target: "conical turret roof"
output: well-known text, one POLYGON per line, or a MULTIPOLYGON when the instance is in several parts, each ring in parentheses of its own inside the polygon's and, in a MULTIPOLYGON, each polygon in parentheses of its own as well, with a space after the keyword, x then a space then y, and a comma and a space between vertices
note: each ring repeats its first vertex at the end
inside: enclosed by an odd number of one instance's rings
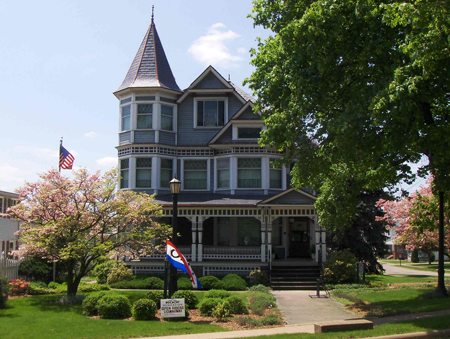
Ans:
POLYGON ((175 80, 156 29, 152 14, 152 21, 123 82, 119 88, 114 92, 118 92, 128 88, 145 88, 149 87, 156 88, 164 88, 180 92, 181 91, 175 80))

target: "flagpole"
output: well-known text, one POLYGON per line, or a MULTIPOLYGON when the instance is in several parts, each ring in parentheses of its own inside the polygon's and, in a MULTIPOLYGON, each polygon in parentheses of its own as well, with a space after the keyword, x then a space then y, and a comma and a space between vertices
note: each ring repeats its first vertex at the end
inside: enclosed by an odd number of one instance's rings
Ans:
POLYGON ((63 141, 63 137, 61 137, 60 144, 59 156, 58 163, 59 173, 61 173, 60 159, 61 157, 61 149, 63 141))

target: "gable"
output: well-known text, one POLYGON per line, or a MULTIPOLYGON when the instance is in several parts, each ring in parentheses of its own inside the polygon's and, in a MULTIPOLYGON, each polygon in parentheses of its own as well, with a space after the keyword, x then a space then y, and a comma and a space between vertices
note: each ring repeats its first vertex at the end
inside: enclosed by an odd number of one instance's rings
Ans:
POLYGON ((314 205, 316 198, 309 193, 294 189, 290 189, 274 197, 268 199, 259 203, 258 205, 314 205))
POLYGON ((224 81, 219 80, 216 75, 211 72, 210 72, 204 76, 203 79, 201 79, 199 83, 195 85, 192 89, 224 89, 229 88, 222 82, 224 81))
POLYGON ((251 106, 248 106, 239 116, 239 120, 261 120, 261 116, 259 114, 255 114, 253 111, 251 106))

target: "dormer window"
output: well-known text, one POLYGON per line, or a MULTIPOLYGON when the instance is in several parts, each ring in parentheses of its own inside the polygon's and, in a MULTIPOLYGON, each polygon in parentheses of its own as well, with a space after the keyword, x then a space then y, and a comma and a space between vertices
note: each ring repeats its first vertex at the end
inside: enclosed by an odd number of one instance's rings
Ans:
POLYGON ((152 129, 153 104, 138 104, 137 107, 137 129, 152 129))
POLYGON ((196 99, 195 104, 195 127, 223 127, 226 121, 227 99, 196 99))

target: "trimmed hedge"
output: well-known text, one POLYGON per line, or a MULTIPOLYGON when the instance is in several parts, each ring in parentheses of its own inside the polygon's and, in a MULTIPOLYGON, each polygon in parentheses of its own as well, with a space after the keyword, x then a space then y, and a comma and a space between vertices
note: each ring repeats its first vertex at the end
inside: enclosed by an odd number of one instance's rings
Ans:
POLYGON ((107 283, 110 284, 122 281, 132 280, 133 279, 133 275, 131 269, 130 269, 122 262, 117 262, 115 266, 113 267, 108 275, 107 279, 107 283))
POLYGON ((243 291, 247 289, 247 284, 245 280, 243 278, 236 274, 227 274, 222 280, 220 285, 221 289, 224 289, 228 291, 243 291))
POLYGON ((154 301, 158 309, 160 309, 160 300, 164 298, 164 293, 163 291, 159 291, 153 290, 154 291, 149 291, 147 294, 147 299, 154 301))
POLYGON ((182 276, 178 278, 177 282, 177 286, 178 290, 191 290, 193 289, 191 280, 190 279, 188 276, 182 276))
POLYGON ((98 313, 102 318, 107 319, 120 319, 129 318, 131 315, 131 304, 128 298, 124 296, 120 295, 106 295, 99 299, 97 305, 98 313))
POLYGON ((213 289, 207 292, 204 297, 207 298, 218 298, 223 299, 227 298, 231 296, 231 293, 227 291, 223 290, 219 290, 213 289))
POLYGON ((179 290, 181 291, 177 291, 172 295, 172 299, 179 299, 184 298, 185 300, 185 305, 190 309, 195 309, 198 302, 198 299, 195 294, 191 291, 183 290, 179 290))
POLYGON ((220 283, 221 283, 220 279, 214 276, 202 276, 204 277, 200 277, 199 280, 204 290, 216 289, 220 288, 220 283))
POLYGON ((98 301, 106 295, 107 295, 107 292, 103 291, 99 291, 101 292, 96 292, 92 293, 86 297, 83 301, 82 306, 83 310, 83 314, 87 316, 94 316, 98 315, 98 311, 97 307, 98 301))
POLYGON ((149 277, 151 278, 141 279, 137 279, 126 281, 122 281, 110 284, 110 287, 120 289, 149 289, 162 290, 164 287, 164 282, 162 279, 155 277, 149 277))
POLYGON ((217 298, 204 298, 200 303, 198 308, 199 308, 201 315, 206 316, 212 316, 212 314, 214 310, 219 304, 223 302, 223 299, 217 298))
POLYGON ((227 301, 230 305, 230 313, 233 314, 249 314, 249 310, 246 304, 246 298, 235 295, 233 295, 228 297, 224 300, 227 301))
POLYGON ((153 300, 147 299, 140 299, 134 303, 132 309, 132 314, 134 319, 137 320, 149 320, 154 319, 156 314, 157 308, 157 306, 153 300))

